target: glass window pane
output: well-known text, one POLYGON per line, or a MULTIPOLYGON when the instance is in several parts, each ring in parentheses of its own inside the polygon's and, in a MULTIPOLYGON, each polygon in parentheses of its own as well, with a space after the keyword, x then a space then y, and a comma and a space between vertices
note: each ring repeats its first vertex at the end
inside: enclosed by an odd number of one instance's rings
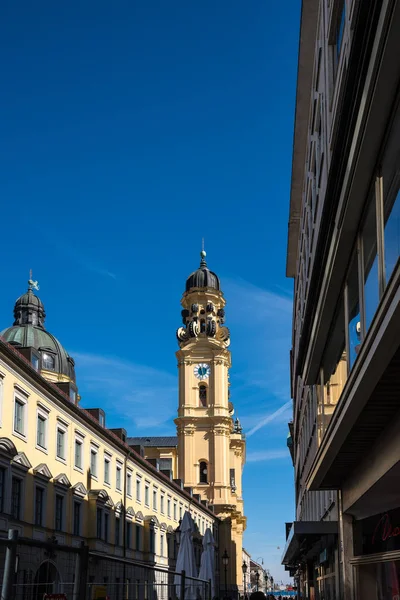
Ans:
POLYGON ((393 272, 400 253, 400 174, 400 107, 398 106, 392 123, 390 132, 387 141, 382 162, 383 205, 384 209, 384 254, 386 277, 386 282, 388 282, 393 272))
POLYGON ((351 370, 359 351, 361 340, 360 304, 359 299, 358 258, 357 252, 353 257, 350 268, 347 281, 348 320, 349 356, 349 364, 351 370))
POLYGON ((386 282, 388 282, 394 270, 400 255, 400 190, 398 184, 392 196, 392 202, 389 201, 390 208, 385 225, 384 234, 385 262, 386 282))
POLYGON ((378 270, 377 239, 376 210, 375 196, 373 195, 371 199, 362 234, 364 265, 364 286, 365 308, 365 314, 366 330, 368 330, 379 303, 379 287, 378 270))

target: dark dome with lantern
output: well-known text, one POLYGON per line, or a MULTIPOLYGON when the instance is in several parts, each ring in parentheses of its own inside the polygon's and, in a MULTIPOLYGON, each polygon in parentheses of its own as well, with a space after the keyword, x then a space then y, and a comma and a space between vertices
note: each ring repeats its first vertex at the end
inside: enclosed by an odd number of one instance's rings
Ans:
POLYGON ((200 254, 201 258, 200 265, 198 269, 191 274, 188 278, 186 282, 186 292, 188 292, 194 288, 213 288, 220 291, 220 282, 218 276, 213 272, 208 269, 207 264, 205 259, 206 253, 203 249, 200 254))
POLYGON ((52 371, 66 376, 73 381, 75 381, 75 376, 74 361, 68 354, 59 341, 44 328, 45 316, 45 312, 43 304, 39 298, 34 294, 33 289, 39 289, 37 283, 30 279, 28 283, 28 288, 27 292, 18 298, 14 307, 14 321, 13 326, 6 329, 0 333, 1 337, 7 342, 17 348, 33 348, 39 352, 41 361, 41 369, 52 371))

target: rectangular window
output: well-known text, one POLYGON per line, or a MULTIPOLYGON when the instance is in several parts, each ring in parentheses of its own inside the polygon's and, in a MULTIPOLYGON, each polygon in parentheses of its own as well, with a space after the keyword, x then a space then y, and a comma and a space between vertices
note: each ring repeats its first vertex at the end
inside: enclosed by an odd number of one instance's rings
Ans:
POLYGON ((6 469, 4 468, 0 468, 0 512, 4 512, 4 502, 6 490, 6 469))
POLYGON ((46 423, 47 419, 42 414, 38 414, 37 419, 37 445, 41 447, 41 448, 45 448, 47 447, 46 438, 46 423))
POLYGON ((359 285, 358 266, 358 254, 357 252, 353 255, 347 279, 347 309, 348 321, 347 325, 348 339, 348 346, 349 368, 351 369, 357 357, 359 351, 362 338, 362 331, 360 315, 359 285))
POLYGON ((91 475, 95 477, 97 477, 97 452, 93 449, 91 449, 90 466, 91 475))
POLYGON ((385 216, 384 239, 385 273, 386 279, 386 283, 388 283, 398 261, 400 254, 400 177, 398 176, 397 184, 388 195, 385 200, 385 216))
POLYGON ((57 457, 62 459, 65 460, 65 439, 66 435, 65 431, 57 427, 57 447, 56 451, 57 453, 57 457))
POLYGON ((14 431, 22 435, 25 435, 25 414, 24 416, 25 410, 25 403, 20 400, 16 398, 15 401, 14 425, 14 431))
POLYGON ((155 490, 153 490, 153 510, 157 511, 157 491, 155 490))
POLYGON ((140 551, 141 550, 141 546, 140 541, 141 543, 141 538, 140 525, 136 524, 136 528, 135 532, 136 538, 135 542, 136 546, 136 550, 140 551))
POLYGON ((155 533, 153 529, 150 529, 149 532, 149 549, 150 553, 155 553, 155 533))
POLYGON ((75 467, 79 469, 82 469, 82 442, 76 439, 75 442, 75 457, 74 459, 75 463, 75 467))
POLYGON ((117 465, 116 470, 116 488, 117 490, 121 490, 121 467, 117 465))
POLYGON ((105 483, 110 484, 110 463, 109 459, 106 458, 104 462, 104 481, 105 483))
POLYGON ((116 517, 115 522, 115 545, 118 546, 120 545, 120 518, 118 517, 116 517))
POLYGON ((127 480, 126 484, 127 490, 127 495, 130 497, 132 497, 132 477, 131 473, 128 472, 127 475, 127 480))
POLYGON ((141 479, 138 478, 136 481, 136 498, 137 502, 141 503, 141 479))
POLYGON ((376 207, 375 197, 373 194, 369 201, 369 205, 362 232, 363 260, 364 303, 364 308, 365 330, 368 330, 379 303, 379 283, 378 264, 377 241, 377 230, 376 207))
POLYGON ((164 536, 165 535, 161 534, 160 539, 160 555, 163 556, 164 556, 164 536))
POLYGON ((102 537, 102 522, 103 512, 101 508, 97 508, 96 515, 96 526, 97 524, 96 530, 96 534, 98 539, 101 539, 102 537))
POLYGON ((12 486, 11 509, 11 515, 14 519, 18 520, 20 519, 21 503, 21 497, 22 483, 20 479, 13 477, 12 480, 12 486))
POLYGON ((181 506, 179 506, 179 518, 182 519, 183 513, 183 507, 181 506))
POLYGON ((341 9, 337 23, 336 38, 336 47, 337 59, 339 59, 343 38, 345 23, 345 1, 343 0, 341 9))
POLYGON ((80 527, 81 513, 81 503, 79 502, 74 501, 73 512, 73 534, 77 536, 81 535, 80 527))
POLYGON ((149 486, 147 485, 145 485, 145 505, 148 506, 149 506, 150 502, 149 501, 149 486))
POLYGON ((173 512, 174 520, 177 521, 177 505, 178 504, 174 503, 173 512))
POLYGON ((131 541, 132 531, 132 523, 127 521, 126 524, 126 546, 129 550, 131 548, 132 540, 131 541))
POLYGON ((108 542, 109 528, 109 515, 110 514, 106 513, 104 515, 104 538, 105 542, 108 542))
POLYGON ((160 510, 162 514, 164 514, 165 504, 165 500, 164 495, 161 495, 160 500, 160 510))
POLYGON ((44 493, 44 489, 40 487, 36 487, 35 492, 35 525, 40 526, 44 525, 43 524, 43 507, 44 493))
POLYGON ((56 496, 55 503, 55 528, 58 532, 63 530, 63 513, 64 497, 61 495, 57 494, 56 496))
POLYGON ((170 519, 171 517, 171 500, 169 497, 167 500, 167 515, 170 519))

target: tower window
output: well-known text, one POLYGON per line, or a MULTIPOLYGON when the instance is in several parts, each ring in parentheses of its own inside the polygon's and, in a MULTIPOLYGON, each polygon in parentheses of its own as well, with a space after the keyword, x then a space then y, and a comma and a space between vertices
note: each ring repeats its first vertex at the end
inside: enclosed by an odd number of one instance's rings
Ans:
POLYGON ((201 461, 199 466, 200 470, 200 483, 208 483, 208 466, 206 461, 201 461))
POLYGON ((205 333, 206 331, 206 324, 204 319, 201 319, 200 326, 200 333, 205 333))
POLYGON ((203 384, 199 386, 199 396, 200 404, 201 406, 206 407, 207 405, 207 386, 203 384))

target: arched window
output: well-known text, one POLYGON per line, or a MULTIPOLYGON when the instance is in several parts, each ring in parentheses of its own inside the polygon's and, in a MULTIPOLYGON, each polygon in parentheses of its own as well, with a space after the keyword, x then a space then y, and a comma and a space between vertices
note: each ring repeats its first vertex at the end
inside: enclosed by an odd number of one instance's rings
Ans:
POLYGON ((200 333, 205 333, 206 331, 206 324, 204 319, 201 319, 200 324, 200 333))
POLYGON ((206 407, 207 405, 207 387, 205 384, 201 384, 199 387, 199 396, 200 406, 206 407))
POLYGON ((208 483, 208 465, 206 461, 201 461, 199 465, 200 473, 200 483, 208 483))

